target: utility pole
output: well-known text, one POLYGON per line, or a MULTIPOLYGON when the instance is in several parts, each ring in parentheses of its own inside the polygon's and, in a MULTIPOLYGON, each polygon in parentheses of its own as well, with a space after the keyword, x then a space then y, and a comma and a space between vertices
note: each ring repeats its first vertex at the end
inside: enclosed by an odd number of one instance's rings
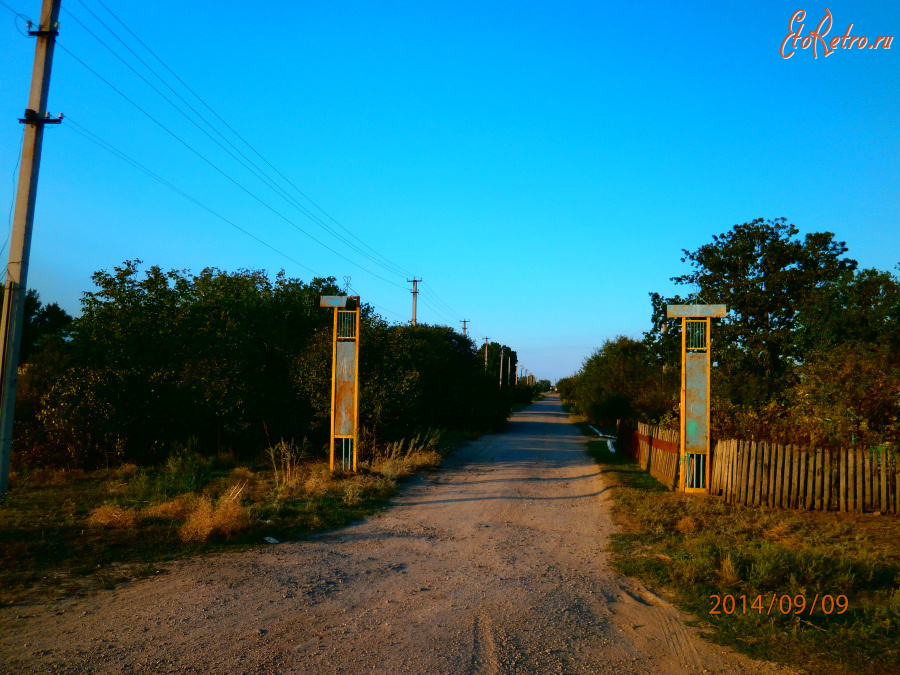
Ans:
POLYGON ((501 347, 500 358, 500 370, 499 385, 502 390, 503 384, 503 369, 504 353, 504 349, 505 348, 501 347))
POLYGON ((484 350, 485 370, 487 370, 488 364, 488 353, 489 337, 486 336, 484 339, 484 350))
POLYGON ((27 277, 44 125, 60 123, 62 117, 52 120, 46 110, 52 62, 61 0, 43 0, 38 30, 28 30, 29 35, 36 37, 36 48, 28 106, 20 122, 25 124, 12 231, 3 302, 3 313, 0 317, 0 346, 2 350, 2 371, 0 389, 0 494, 6 493, 8 486, 13 420, 27 281, 27 277))
POLYGON ((466 337, 467 333, 467 324, 470 320, 464 319, 459 322, 463 324, 463 336, 466 337))
POLYGON ((411 325, 416 327, 417 323, 416 319, 417 305, 417 298, 418 292, 417 287, 417 283, 423 279, 419 279, 414 278, 411 280, 407 280, 407 282, 411 282, 413 285, 411 293, 413 297, 412 302, 412 314, 411 325))

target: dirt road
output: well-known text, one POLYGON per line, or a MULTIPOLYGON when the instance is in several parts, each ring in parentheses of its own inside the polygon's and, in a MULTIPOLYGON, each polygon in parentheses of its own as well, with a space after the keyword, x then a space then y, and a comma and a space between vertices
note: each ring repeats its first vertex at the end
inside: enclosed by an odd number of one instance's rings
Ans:
POLYGON ((0 662, 4 673, 425 673, 430 674, 523 673, 772 673, 785 671, 708 644, 683 625, 683 615, 636 584, 617 575, 607 565, 604 550, 612 526, 606 492, 612 488, 584 453, 584 440, 568 422, 557 398, 552 396, 513 416, 507 432, 486 437, 456 452, 442 471, 409 484, 389 509, 361 523, 311 539, 169 565, 170 573, 92 596, 35 607, 0 609, 0 662))

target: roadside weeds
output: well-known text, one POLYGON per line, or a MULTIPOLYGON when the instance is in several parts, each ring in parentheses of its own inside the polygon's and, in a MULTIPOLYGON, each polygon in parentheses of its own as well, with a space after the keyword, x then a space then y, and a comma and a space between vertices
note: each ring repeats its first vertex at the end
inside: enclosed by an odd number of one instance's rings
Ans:
POLYGON ((437 468, 448 451, 468 438, 454 433, 431 432, 379 448, 361 463, 359 473, 330 472, 327 462, 312 458, 307 445, 279 442, 256 463, 238 465, 230 454, 206 459, 185 447, 175 447, 165 464, 155 467, 124 466, 93 471, 38 469, 12 476, 12 490, 0 504, 0 605, 27 602, 29 598, 60 597, 94 590, 165 572, 164 562, 198 555, 260 546, 268 539, 288 540, 347 524, 381 509, 397 490, 397 483, 416 473, 437 468))
POLYGON ((588 437, 589 452, 613 487, 614 513, 620 530, 611 538, 611 563, 620 573, 639 579, 694 615, 708 639, 760 659, 785 663, 812 673, 878 675, 895 671, 900 663, 900 521, 890 516, 795 511, 727 505, 714 497, 681 494, 668 491, 621 452, 613 454, 583 422, 578 424, 588 437), (820 600, 827 595, 837 602, 826 615, 820 600))

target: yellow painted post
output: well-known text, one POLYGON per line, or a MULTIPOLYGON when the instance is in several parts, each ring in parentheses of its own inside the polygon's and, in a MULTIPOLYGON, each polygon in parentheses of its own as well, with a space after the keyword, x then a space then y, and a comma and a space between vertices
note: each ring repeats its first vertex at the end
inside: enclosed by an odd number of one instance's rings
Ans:
POLYGON ((712 373, 711 369, 712 365, 711 356, 712 341, 711 336, 711 319, 707 315, 705 323, 706 345, 707 374, 706 385, 706 426, 707 430, 706 443, 706 472, 705 483, 708 493, 708 487, 710 484, 710 478, 711 466, 713 459, 711 452, 711 435, 710 431, 711 379, 712 373))
POLYGON ((334 472, 334 457, 335 435, 334 429, 335 425, 335 389, 334 376, 336 369, 337 335, 338 315, 338 307, 334 307, 333 312, 332 371, 331 394, 330 436, 330 471, 334 472))
POLYGON ((686 469, 685 460, 685 428, 684 421, 686 402, 686 335, 687 329, 686 318, 681 316, 681 376, 680 399, 680 433, 679 456, 679 470, 676 476, 676 483, 678 491, 685 491, 685 473, 686 469))
POLYGON ((354 392, 354 411, 353 444, 352 471, 357 472, 359 427, 358 423, 359 415, 359 364, 360 342, 361 338, 359 321, 360 315, 360 302, 357 296, 356 308, 354 317, 355 325, 356 344, 355 357, 355 370, 356 374, 354 392))

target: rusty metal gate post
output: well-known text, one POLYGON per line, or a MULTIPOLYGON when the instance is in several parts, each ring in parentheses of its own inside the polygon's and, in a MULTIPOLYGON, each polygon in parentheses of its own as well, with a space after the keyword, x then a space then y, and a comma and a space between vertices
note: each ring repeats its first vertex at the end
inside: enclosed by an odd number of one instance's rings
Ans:
POLYGON ((726 305, 668 305, 667 318, 681 318, 681 366, 680 429, 680 468, 677 485, 677 490, 685 492, 708 492, 711 464, 709 460, 710 454, 709 419, 710 415, 711 317, 725 317, 726 305))
POLYGON ((341 462, 341 470, 357 471, 358 457, 358 409, 359 387, 358 373, 359 355, 359 324, 360 302, 359 296, 321 296, 320 307, 330 307, 334 309, 333 322, 331 402, 330 448, 330 469, 334 472, 336 444, 340 442, 341 462), (355 300, 355 309, 345 309, 348 298, 355 300))

